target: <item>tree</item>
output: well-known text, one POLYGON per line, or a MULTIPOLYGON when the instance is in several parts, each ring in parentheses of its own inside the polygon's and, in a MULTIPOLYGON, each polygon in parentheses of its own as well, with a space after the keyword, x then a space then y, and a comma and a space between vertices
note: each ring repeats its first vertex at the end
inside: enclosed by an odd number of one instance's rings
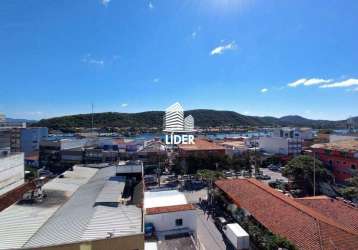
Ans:
POLYGON ((276 165, 278 165, 282 163, 282 161, 280 157, 275 155, 269 157, 263 161, 263 166, 267 167, 268 166, 271 164, 276 165))
POLYGON ((198 170, 197 175, 200 178, 208 182, 214 182, 219 179, 224 178, 224 176, 222 172, 210 170, 204 169, 200 170, 198 170))
POLYGON ((303 155, 296 157, 287 163, 282 174, 292 180, 296 186, 298 188, 302 190, 307 194, 313 194, 314 172, 314 161, 315 163, 316 190, 319 191, 319 184, 325 182, 329 182, 332 180, 332 176, 330 172, 324 168, 322 162, 318 160, 314 160, 312 156, 303 155))
POLYGON ((358 178, 357 176, 349 179, 348 179, 347 183, 347 187, 343 188, 340 190, 342 194, 345 199, 354 200, 358 200, 358 178))

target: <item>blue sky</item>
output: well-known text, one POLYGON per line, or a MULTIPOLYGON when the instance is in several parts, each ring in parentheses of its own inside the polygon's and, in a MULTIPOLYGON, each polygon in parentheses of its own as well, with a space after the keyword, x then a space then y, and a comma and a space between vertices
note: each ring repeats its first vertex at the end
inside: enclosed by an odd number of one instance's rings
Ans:
POLYGON ((319 118, 336 120, 358 115, 358 2, 354 0, 299 0, 295 1, 277 0, 129 0, 88 0, 82 1, 54 0, 2 0, 0 7, 0 111, 9 117, 37 119, 62 115, 90 112, 92 101, 96 111, 135 112, 150 110, 162 110, 178 100, 186 109, 206 108, 221 110, 233 110, 244 114, 281 116, 291 114, 296 114, 311 118, 319 118))

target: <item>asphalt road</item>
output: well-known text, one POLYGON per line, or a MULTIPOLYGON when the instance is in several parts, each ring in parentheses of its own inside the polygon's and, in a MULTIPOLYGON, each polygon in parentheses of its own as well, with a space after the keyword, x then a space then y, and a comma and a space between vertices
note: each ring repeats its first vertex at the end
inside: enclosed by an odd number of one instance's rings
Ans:
POLYGON ((289 180, 286 177, 282 176, 281 172, 276 171, 272 171, 267 168, 260 168, 261 171, 263 171, 263 174, 266 175, 270 176, 272 178, 269 180, 263 180, 263 182, 267 183, 271 181, 276 181, 274 180, 280 179, 284 180, 286 182, 289 180))
POLYGON ((209 219, 206 213, 205 215, 203 211, 198 209, 197 212, 197 233, 199 241, 202 247, 202 249, 209 250, 220 250, 227 249, 227 248, 224 242, 222 235, 215 225, 210 216, 209 219))

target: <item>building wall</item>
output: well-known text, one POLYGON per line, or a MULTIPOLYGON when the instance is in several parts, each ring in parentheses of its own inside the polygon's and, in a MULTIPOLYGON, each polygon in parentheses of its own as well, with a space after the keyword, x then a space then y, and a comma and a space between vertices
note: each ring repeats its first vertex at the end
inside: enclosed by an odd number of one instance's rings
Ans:
POLYGON ((11 129, 10 138, 10 144, 11 152, 21 152, 21 139, 20 134, 21 128, 13 128, 11 129))
POLYGON ((336 179, 336 180, 341 182, 346 180, 354 176, 358 176, 358 155, 356 154, 342 153, 344 152, 326 150, 322 149, 313 149, 317 158, 322 161, 325 166, 332 172, 336 179))
POLYGON ((299 154, 302 150, 302 141, 300 140, 294 140, 289 138, 275 137, 262 137, 260 138, 259 139, 259 147, 266 152, 272 154, 292 155, 299 154))
POLYGON ((26 156, 27 155, 39 150, 40 142, 48 137, 48 128, 47 128, 41 127, 43 128, 25 128, 21 129, 20 134, 21 152, 24 152, 26 156))
POLYGON ((275 130, 274 128, 273 135, 275 137, 279 137, 296 139, 307 140, 312 140, 314 136, 313 131, 312 129, 308 128, 303 129, 293 128, 276 128, 275 130))
POLYGON ((2 128, 0 126, 0 149, 4 149, 5 148, 10 149, 10 129, 2 128))
POLYGON ((0 195, 1 195, 23 184, 24 182, 24 154, 20 153, 19 154, 15 154, 0 158, 0 195))
POLYGON ((153 223, 154 226, 157 232, 161 232, 180 229, 187 228, 188 228, 192 231, 196 232, 196 215, 194 210, 187 210, 189 211, 184 211, 169 213, 165 213, 150 215, 145 215, 145 223, 153 223), (181 226, 176 226, 175 222, 178 218, 183 220, 183 225, 181 226))
POLYGON ((226 152, 225 148, 220 149, 206 150, 187 150, 179 148, 179 156, 184 158, 187 157, 193 156, 195 157, 199 157, 205 155, 211 155, 224 156, 226 152))
POLYGON ((287 155, 288 153, 288 140, 284 138, 278 137, 262 137, 260 138, 259 139, 259 147, 266 152, 272 154, 280 154, 287 155))
POLYGON ((31 248, 31 250, 144 250, 144 234, 139 234, 137 235, 131 235, 108 239, 104 239, 92 241, 69 244, 58 246, 52 246, 36 248, 31 248))

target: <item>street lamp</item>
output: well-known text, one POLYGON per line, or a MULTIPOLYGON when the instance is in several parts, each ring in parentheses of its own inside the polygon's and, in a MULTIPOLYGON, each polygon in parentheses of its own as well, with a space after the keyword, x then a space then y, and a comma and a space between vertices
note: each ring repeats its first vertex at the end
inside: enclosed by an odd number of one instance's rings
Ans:
POLYGON ((316 160, 315 151, 313 151, 313 196, 316 196, 316 160))

